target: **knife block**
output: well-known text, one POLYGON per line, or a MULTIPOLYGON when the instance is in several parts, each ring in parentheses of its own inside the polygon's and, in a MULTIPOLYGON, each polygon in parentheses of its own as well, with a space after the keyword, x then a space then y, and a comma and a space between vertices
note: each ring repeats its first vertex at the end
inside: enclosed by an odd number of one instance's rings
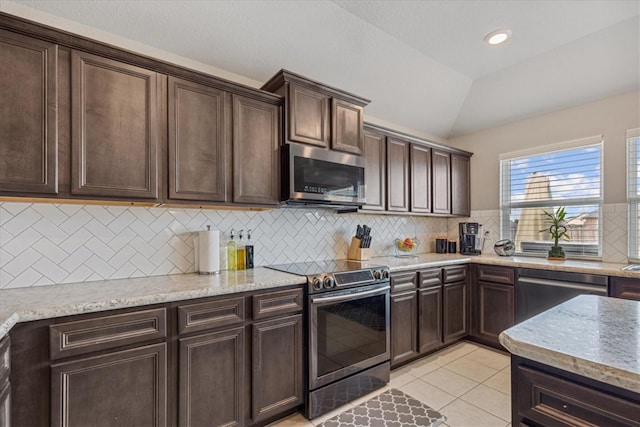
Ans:
POLYGON ((362 261, 370 259, 369 252, 369 248, 360 248, 361 240, 355 237, 352 237, 351 243, 348 250, 347 259, 350 260, 362 261))

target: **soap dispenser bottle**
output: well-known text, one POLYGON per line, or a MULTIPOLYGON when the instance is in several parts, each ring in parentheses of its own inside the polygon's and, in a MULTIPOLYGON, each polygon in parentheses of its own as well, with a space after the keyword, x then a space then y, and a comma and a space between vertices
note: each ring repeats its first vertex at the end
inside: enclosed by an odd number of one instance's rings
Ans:
POLYGON ((245 252, 246 254, 245 246, 243 240, 243 234, 244 230, 239 230, 239 240, 236 253, 236 260, 237 270, 244 270, 246 267, 246 257, 245 252))
POLYGON ((237 245, 234 239, 234 229, 232 229, 230 233, 230 240, 227 245, 227 261, 229 270, 237 270, 237 245))
POLYGON ((247 269, 252 268, 254 268, 254 247, 251 241, 251 229, 247 229, 247 244, 245 245, 246 261, 245 265, 247 269))

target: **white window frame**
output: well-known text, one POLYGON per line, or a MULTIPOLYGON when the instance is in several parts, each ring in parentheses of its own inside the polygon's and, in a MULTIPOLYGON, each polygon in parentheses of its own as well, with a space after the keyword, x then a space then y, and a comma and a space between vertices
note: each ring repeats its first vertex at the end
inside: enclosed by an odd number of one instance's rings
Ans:
MULTIPOLYGON (((602 135, 598 135, 580 139, 511 152, 499 154, 500 164, 500 227, 501 239, 511 239, 510 220, 510 214, 512 209, 532 207, 555 207, 559 205, 563 206, 598 205, 598 256, 592 256, 581 255, 567 257, 588 260, 601 260, 603 248, 603 224, 604 178, 603 174, 604 156, 604 139, 602 135), (511 174, 509 161, 517 159, 573 149, 599 145, 600 157, 600 168, 599 197, 591 197, 575 199, 568 201, 551 200, 547 202, 514 202, 510 201, 511 174), (508 205, 505 200, 509 200, 508 205)), ((545 257, 545 254, 538 253, 519 252, 515 255, 533 257, 545 257)))
POLYGON ((638 221, 640 206, 640 197, 638 194, 638 189, 637 182, 640 171, 638 147, 638 140, 640 137, 640 128, 626 131, 627 161, 627 193, 628 215, 628 257, 630 261, 640 261, 640 257, 638 221))

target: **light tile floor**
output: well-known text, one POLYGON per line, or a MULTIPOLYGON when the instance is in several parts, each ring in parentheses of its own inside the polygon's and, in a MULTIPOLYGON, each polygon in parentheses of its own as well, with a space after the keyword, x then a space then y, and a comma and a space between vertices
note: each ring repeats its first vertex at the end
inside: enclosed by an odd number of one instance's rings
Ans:
POLYGON ((507 354, 470 342, 464 341, 391 372, 391 382, 385 387, 320 417, 310 421, 300 414, 296 414, 272 424, 273 427, 308 427, 315 426, 351 408, 390 388, 396 388, 410 395, 444 414, 448 418, 445 427, 510 427, 511 412, 510 391, 510 359, 507 354))

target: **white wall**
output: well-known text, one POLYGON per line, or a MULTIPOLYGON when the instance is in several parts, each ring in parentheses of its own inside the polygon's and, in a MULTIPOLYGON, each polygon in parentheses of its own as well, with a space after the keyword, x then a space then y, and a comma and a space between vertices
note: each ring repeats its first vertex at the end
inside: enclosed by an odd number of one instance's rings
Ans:
POLYGON ((634 91, 583 105, 451 139, 448 144, 474 153, 471 162, 471 210, 491 210, 499 208, 499 154, 597 135, 604 135, 603 175, 604 185, 604 204, 626 203, 626 153, 625 132, 629 129, 640 127, 640 92, 634 91))

